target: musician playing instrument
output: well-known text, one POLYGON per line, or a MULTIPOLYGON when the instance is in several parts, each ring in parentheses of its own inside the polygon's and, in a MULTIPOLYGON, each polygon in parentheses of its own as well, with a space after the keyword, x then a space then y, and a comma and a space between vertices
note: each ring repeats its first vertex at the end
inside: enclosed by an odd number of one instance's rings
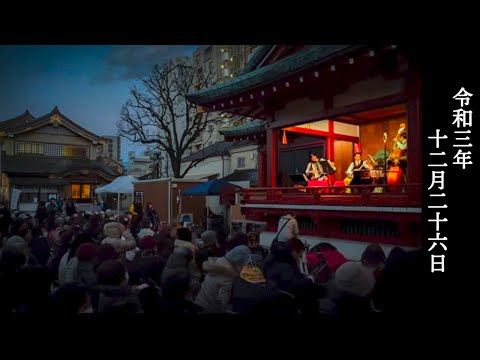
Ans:
POLYGON ((354 156, 354 161, 351 163, 346 172, 349 178, 353 178, 353 171, 356 170, 360 170, 364 169, 368 170, 372 170, 373 168, 370 164, 362 159, 361 153, 356 153, 354 156))
POLYGON ((308 164, 305 172, 309 178, 309 180, 329 180, 328 175, 331 173, 336 171, 336 168, 333 162, 323 159, 319 160, 317 154, 310 153, 310 161, 308 164), (322 166, 321 161, 325 163, 326 166, 322 166))

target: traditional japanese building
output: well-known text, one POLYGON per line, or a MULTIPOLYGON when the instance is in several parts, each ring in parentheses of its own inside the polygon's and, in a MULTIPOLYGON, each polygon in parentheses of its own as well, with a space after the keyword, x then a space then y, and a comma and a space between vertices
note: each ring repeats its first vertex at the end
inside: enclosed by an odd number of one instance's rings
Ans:
POLYGON ((312 241, 329 241, 352 258, 357 258, 368 242, 377 242, 387 250, 397 245, 408 248, 420 246, 422 237, 422 155, 420 94, 421 78, 405 51, 395 45, 299 45, 295 46, 271 45, 260 47, 240 74, 232 80, 189 94, 189 100, 201 106, 203 111, 221 111, 258 119, 247 124, 223 132, 226 141, 249 140, 259 143, 258 188, 243 189, 242 211, 248 219, 266 222, 271 233, 264 235, 263 240, 274 237, 279 217, 289 211, 295 212, 300 226, 302 239, 312 241), (308 163, 310 151, 335 164, 326 181, 304 181, 303 177, 308 163), (354 152, 362 152, 362 159, 368 161, 371 169, 360 169, 354 172, 355 185, 349 186, 346 172, 354 157, 354 152), (408 162, 406 143, 408 132, 408 162))
POLYGON ((73 199, 79 203, 87 203, 92 202, 95 188, 106 184, 123 173, 123 164, 102 155, 106 139, 96 135, 82 127, 64 115, 55 107, 51 112, 43 116, 35 117, 27 111, 23 114, 12 119, 0 122, 0 167, 2 178, 2 198, 10 202, 13 189, 21 190, 19 200, 12 207, 22 211, 35 211, 38 201, 43 201, 60 196, 73 199))

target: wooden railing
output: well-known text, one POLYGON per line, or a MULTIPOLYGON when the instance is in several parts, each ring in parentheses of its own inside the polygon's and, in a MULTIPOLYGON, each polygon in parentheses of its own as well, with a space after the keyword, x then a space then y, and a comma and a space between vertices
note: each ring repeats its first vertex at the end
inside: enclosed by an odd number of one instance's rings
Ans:
POLYGON ((242 204, 284 204, 327 205, 349 205, 354 206, 358 205, 379 206, 403 206, 416 207, 421 206, 422 184, 385 185, 361 185, 339 186, 299 187, 251 188, 245 188, 237 191, 243 196, 242 204))

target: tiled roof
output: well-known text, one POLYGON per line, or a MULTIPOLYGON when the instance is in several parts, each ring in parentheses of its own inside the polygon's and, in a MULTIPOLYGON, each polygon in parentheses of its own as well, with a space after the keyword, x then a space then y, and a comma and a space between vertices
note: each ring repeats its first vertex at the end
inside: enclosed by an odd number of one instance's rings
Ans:
POLYGON ((231 80, 188 94, 187 99, 193 103, 204 104, 235 95, 245 91, 280 79, 286 76, 300 72, 313 66, 318 65, 334 57, 349 53, 357 48, 364 47, 361 45, 316 45, 304 49, 270 64, 245 73, 231 80))
POLYGON ((265 129, 265 120, 256 119, 254 120, 238 126, 223 129, 219 130, 219 133, 225 136, 244 136, 261 132, 265 129))
POLYGON ((182 159, 182 162, 185 162, 198 160, 211 157, 227 155, 230 150, 237 147, 253 144, 250 140, 243 140, 241 141, 230 142, 226 141, 220 141, 213 144, 182 159))
POLYGON ((15 134, 27 131, 30 128, 37 128, 48 124, 52 121, 52 117, 57 116, 66 126, 76 133, 80 133, 88 137, 101 143, 105 143, 105 139, 97 135, 82 127, 72 120, 60 112, 56 105, 53 110, 49 113, 40 117, 36 118, 29 113, 28 110, 23 114, 14 118, 0 122, 0 132, 3 132, 7 134, 15 134))
POLYGON ((14 174, 63 174, 70 171, 74 171, 83 169, 96 170, 101 172, 108 176, 117 176, 121 175, 101 161, 97 160, 60 158, 50 157, 16 156, 3 156, 2 161, 2 171, 14 174))

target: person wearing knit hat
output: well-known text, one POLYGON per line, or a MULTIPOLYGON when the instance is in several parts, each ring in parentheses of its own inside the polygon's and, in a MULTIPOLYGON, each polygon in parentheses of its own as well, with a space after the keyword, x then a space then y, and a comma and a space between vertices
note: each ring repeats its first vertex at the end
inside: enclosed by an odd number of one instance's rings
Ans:
POLYGON ((375 279, 371 271, 369 271, 363 267, 361 263, 349 261, 338 268, 335 275, 335 282, 337 290, 343 291, 354 296, 365 297, 369 295, 373 289, 375 284, 375 279))
POLYGON ((76 251, 75 255, 78 261, 75 269, 73 275, 73 282, 89 287, 96 283, 95 262, 95 257, 97 253, 97 248, 94 244, 90 243, 82 243, 76 251))
POLYGON ((207 274, 197 297, 194 302, 200 306, 208 313, 222 313, 231 310, 230 301, 232 285, 233 280, 239 276, 246 258, 251 254, 250 249, 244 245, 236 247, 228 252, 225 256, 221 258, 211 259, 203 264, 203 269, 207 274))
POLYGON ((96 266, 98 266, 102 263, 107 260, 115 260, 118 258, 118 254, 112 244, 103 244, 98 247, 96 251, 95 262, 96 266))
POLYGON ((139 242, 140 253, 136 254, 132 261, 126 262, 127 270, 129 274, 129 284, 134 285, 139 285, 147 282, 151 280, 160 286, 162 273, 165 266, 165 261, 159 256, 158 251, 157 242, 153 236, 144 236, 139 242))
POLYGON ((144 236, 139 242, 139 246, 140 250, 153 250, 155 249, 157 245, 155 240, 154 237, 149 235, 150 236, 144 236))
POLYGON ((82 243, 78 248, 76 251, 75 255, 79 261, 89 261, 94 259, 97 251, 97 247, 92 243, 82 243))
POLYGON ((370 304, 370 295, 374 289, 375 279, 373 274, 359 262, 349 261, 338 268, 335 274, 335 284, 336 292, 331 299, 334 306, 334 312, 338 315, 347 316, 367 314, 373 310, 370 304))

